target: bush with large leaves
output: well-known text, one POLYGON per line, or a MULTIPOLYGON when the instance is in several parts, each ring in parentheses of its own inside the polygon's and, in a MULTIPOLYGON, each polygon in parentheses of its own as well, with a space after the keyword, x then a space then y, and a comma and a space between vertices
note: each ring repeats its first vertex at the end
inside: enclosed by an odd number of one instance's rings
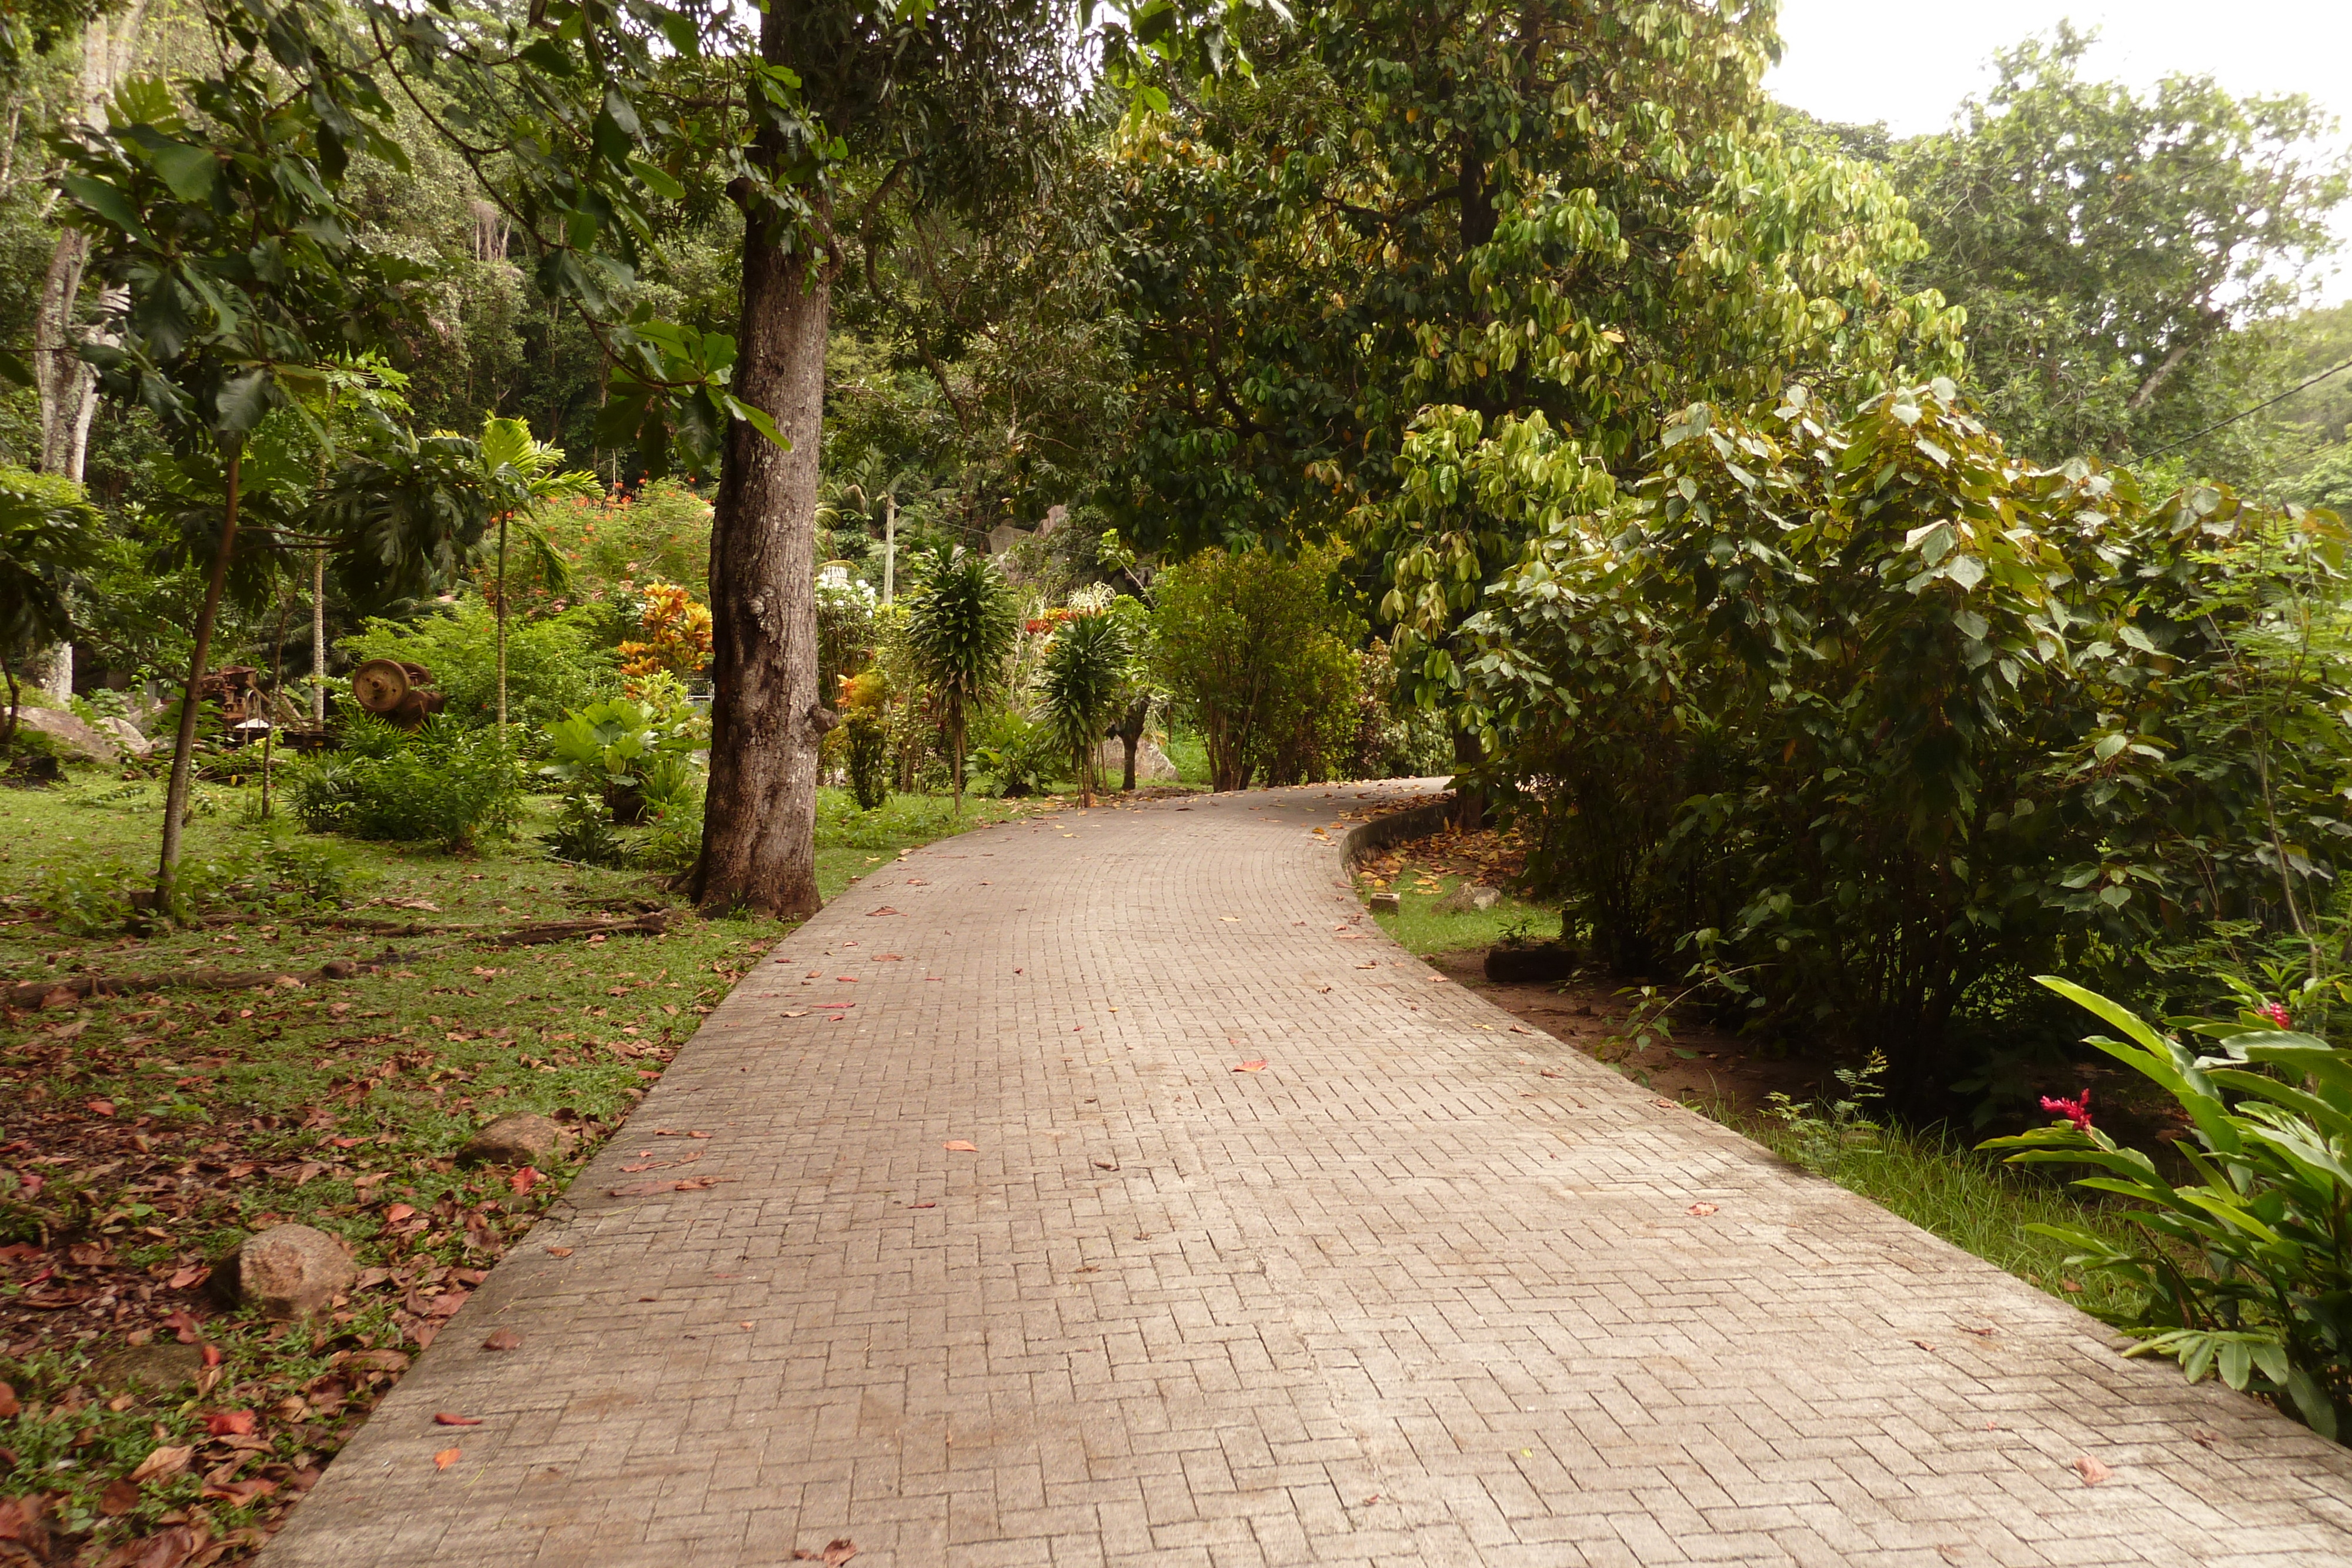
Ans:
POLYGON ((1465 410, 1425 413, 1403 460, 1405 505, 1528 518, 1538 538, 1469 626, 1475 650, 1462 671, 1471 714, 1494 758, 1486 775, 1530 820, 1537 871, 1622 971, 1691 970, 1763 1029, 1884 1047, 1898 1089, 1916 1097, 1951 1080, 1947 1026, 1972 988, 1995 977, 2132 954, 2162 925, 2270 909, 2347 855, 2336 762, 2294 713, 2339 709, 2352 692, 2352 665, 2289 632, 2332 592, 2344 540, 2332 514, 2264 511, 2206 487, 2147 507, 2129 475, 2080 463, 2045 471, 2016 461, 1942 383, 1886 393, 1839 420, 1794 390, 1778 408, 1742 420, 1697 404, 1669 426, 1639 486, 1622 495, 1572 439, 1533 418, 1489 429, 1465 410))
POLYGON ((2074 1185, 2135 1200, 2130 1212, 2147 1239, 2136 1248, 2075 1227, 2029 1226, 2082 1249, 2067 1262, 2115 1270, 2147 1291, 2144 1310, 2116 1321, 2144 1340, 2133 1353, 2172 1355, 2193 1382, 2217 1368, 2229 1386, 2267 1395, 2324 1436, 2340 1437, 2352 1413, 2352 1056, 2312 1034, 2291 1030, 2288 1008, 2242 987, 2242 1009, 2235 1019, 2189 1026, 2219 1041, 2219 1053, 2200 1053, 2110 999, 2058 978, 2042 977, 2042 983, 2093 1012, 2126 1037, 2094 1036, 2087 1041, 2167 1092, 2190 1121, 2192 1134, 2173 1145, 2189 1165, 2184 1180, 2170 1179, 2145 1152, 2123 1147, 2093 1124, 2086 1093, 2063 1123, 1984 1145, 2019 1164, 2089 1166, 2105 1172, 2074 1185))

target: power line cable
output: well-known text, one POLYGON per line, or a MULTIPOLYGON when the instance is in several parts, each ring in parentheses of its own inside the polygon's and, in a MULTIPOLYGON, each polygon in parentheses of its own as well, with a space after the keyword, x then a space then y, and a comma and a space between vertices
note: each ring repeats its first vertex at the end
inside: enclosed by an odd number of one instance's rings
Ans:
POLYGON ((2174 442, 2138 455, 2143 458, 2151 458, 2170 451, 2287 399, 2324 380, 2352 368, 2352 360, 2347 360, 2269 399, 2242 410, 2174 442))

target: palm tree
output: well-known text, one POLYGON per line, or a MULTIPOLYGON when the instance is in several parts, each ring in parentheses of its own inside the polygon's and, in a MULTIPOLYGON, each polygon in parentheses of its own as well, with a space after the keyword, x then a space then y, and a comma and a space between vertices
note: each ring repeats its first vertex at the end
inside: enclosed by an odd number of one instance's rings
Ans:
POLYGON ((950 747, 955 806, 960 814, 963 801, 965 737, 969 710, 995 693, 1003 684, 1005 661, 1019 634, 1019 612, 1008 584, 990 558, 957 545, 931 558, 908 603, 904 637, 918 674, 940 703, 950 747))
POLYGON ((1115 616, 1099 612, 1071 616, 1052 633, 1039 678, 1039 688, 1047 717, 1062 743, 1070 748, 1084 805, 1091 808, 1097 786, 1097 747, 1130 689, 1132 657, 1125 626, 1115 616))
POLYGON ((508 615, 507 572, 510 529, 532 550, 541 575, 559 591, 569 577, 563 559, 534 516, 538 506, 550 498, 602 495, 603 486, 593 471, 561 470, 565 450, 533 438, 527 420, 486 417, 478 448, 488 486, 498 498, 495 605, 496 626, 497 732, 501 746, 505 743, 508 719, 507 625, 508 615))

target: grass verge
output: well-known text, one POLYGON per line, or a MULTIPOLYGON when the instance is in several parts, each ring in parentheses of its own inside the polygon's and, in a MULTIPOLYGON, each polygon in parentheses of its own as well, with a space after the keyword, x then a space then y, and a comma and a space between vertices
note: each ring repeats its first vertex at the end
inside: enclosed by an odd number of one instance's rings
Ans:
MULTIPOLYGON (((0 1015, 0 1562, 122 1562, 167 1568, 234 1561, 259 1544, 367 1411, 617 1125, 726 989, 790 928, 768 919, 676 916, 663 931, 501 949, 489 939, 536 922, 656 908, 669 901, 645 875, 550 862, 536 840, 549 804, 535 801, 521 836, 467 856, 310 837, 252 817, 254 790, 203 785, 187 861, 208 893, 205 924, 143 939, 97 927, 92 913, 148 875, 162 806, 154 782, 79 778, 59 789, 0 790, 0 966, 8 981, 131 975, 148 981, 134 993, 0 1015), (357 1283, 320 1320, 268 1323, 230 1308, 208 1291, 210 1270, 244 1235, 289 1220, 342 1238, 361 1268, 357 1283), (460 1166, 458 1150, 486 1121, 517 1111, 550 1116, 566 1134, 562 1146, 530 1167, 460 1166), (179 982, 203 972, 259 973, 260 988, 202 989, 179 982), (335 959, 358 972, 324 977, 335 959)), ((901 797, 870 814, 824 790, 818 820, 818 883, 828 899, 900 851, 1037 806, 901 797)))

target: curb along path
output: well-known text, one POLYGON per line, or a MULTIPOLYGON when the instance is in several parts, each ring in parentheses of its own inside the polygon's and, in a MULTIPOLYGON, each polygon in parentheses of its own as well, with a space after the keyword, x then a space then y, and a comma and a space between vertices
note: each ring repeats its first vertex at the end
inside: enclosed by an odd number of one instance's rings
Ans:
POLYGON ((1271 791, 1054 816, 947 840, 877 870, 782 944, 707 1020, 634 1117, 377 1410, 260 1559, 265 1568, 367 1568, 448 1563, 761 1568, 854 1541, 856 1568, 1062 1565, 1856 1563, 2352 1563, 2352 1457, 2250 1401, 2114 1353, 2095 1322, 1589 1061, 1436 977, 1360 917, 1339 860, 1340 811, 1410 792, 1391 785, 1271 791), (610 1196, 655 1180, 620 1168, 685 1152, 697 1131, 696 1190, 610 1196), (499 1327, 523 1342, 502 1354, 477 1348, 499 1327), (433 1426, 436 1410, 482 1418, 459 1431, 433 1426), (2078 1458, 2114 1472, 2086 1486, 2078 1458))

